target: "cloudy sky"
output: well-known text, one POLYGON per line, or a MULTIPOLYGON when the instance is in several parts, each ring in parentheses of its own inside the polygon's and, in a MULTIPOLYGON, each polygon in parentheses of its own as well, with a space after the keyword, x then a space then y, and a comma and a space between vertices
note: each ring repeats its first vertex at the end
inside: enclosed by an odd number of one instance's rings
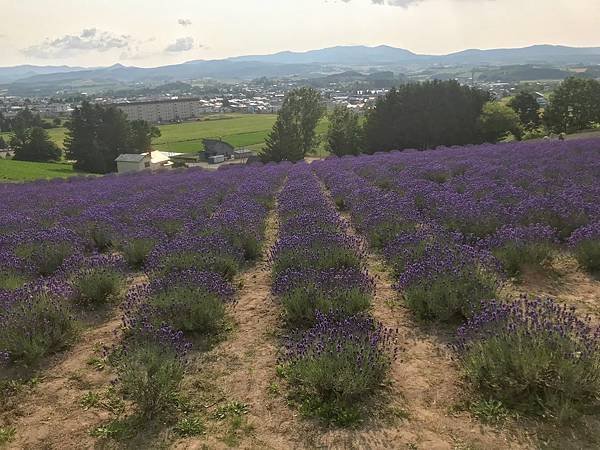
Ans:
POLYGON ((0 0, 0 66, 23 64, 62 64, 88 66, 110 65, 116 63, 141 66, 155 66, 197 59, 212 59, 238 55, 269 53, 284 50, 300 51, 337 45, 373 45, 386 44, 409 49, 417 53, 442 54, 469 48, 515 47, 541 43, 581 46, 600 46, 600 0, 150 0, 0 0))

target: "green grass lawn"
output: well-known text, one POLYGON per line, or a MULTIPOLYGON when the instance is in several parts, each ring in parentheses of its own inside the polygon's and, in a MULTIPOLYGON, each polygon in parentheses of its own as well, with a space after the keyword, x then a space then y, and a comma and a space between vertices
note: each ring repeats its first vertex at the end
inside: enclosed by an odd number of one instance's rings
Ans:
POLYGON ((63 163, 42 163, 10 160, 0 159, 0 182, 5 181, 29 181, 39 179, 64 178, 77 175, 71 164, 63 163))
MULTIPOLYGON (((261 149, 276 120, 276 114, 228 114, 230 115, 211 116, 201 121, 187 122, 179 124, 160 125, 161 136, 153 141, 153 146, 156 150, 186 153, 198 152, 203 150, 202 139, 208 138, 221 139, 236 147, 246 147, 256 151, 261 149)), ((322 135, 327 129, 327 119, 322 119, 317 128, 317 134, 322 135)))

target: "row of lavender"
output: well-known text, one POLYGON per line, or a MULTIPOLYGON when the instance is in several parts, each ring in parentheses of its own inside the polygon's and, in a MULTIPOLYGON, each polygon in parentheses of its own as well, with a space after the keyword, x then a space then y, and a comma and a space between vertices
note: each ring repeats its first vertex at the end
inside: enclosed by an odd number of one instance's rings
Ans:
POLYGON ((308 165, 300 164, 290 169, 288 181, 279 197, 280 236, 272 251, 273 273, 273 290, 283 305, 290 330, 282 358, 282 372, 288 381, 292 396, 299 404, 303 413, 345 426, 359 420, 363 403, 381 385, 393 354, 393 333, 375 322, 368 314, 374 290, 374 283, 364 267, 364 252, 358 239, 350 235, 347 223, 341 218, 308 165))
POLYGON ((466 374, 487 397, 502 401, 505 406, 564 419, 571 418, 595 403, 600 389, 599 333, 586 321, 578 319, 572 310, 561 307, 550 301, 532 301, 525 299, 512 303, 496 301, 504 272, 517 273, 526 265, 543 263, 563 241, 578 242, 588 261, 598 257, 598 238, 590 234, 598 220, 598 189, 600 172, 598 164, 598 142, 580 142, 573 144, 520 145, 447 149, 434 152, 385 154, 359 158, 332 159, 315 165, 317 172, 332 192, 339 207, 348 209, 357 228, 367 236, 372 247, 382 252, 398 280, 396 286, 407 304, 421 318, 456 323, 468 320, 459 330, 457 345, 466 374))
POLYGON ((195 172, 101 178, 94 180, 84 179, 0 186, 5 200, 0 207, 0 297, 2 304, 0 311, 0 349, 11 364, 35 365, 43 356, 62 349, 74 340, 78 328, 75 313, 87 309, 100 309, 121 292, 129 266, 134 270, 143 265, 146 256, 159 241, 169 238, 164 224, 182 227, 194 217, 208 214, 215 204, 234 186, 234 182, 220 183, 216 174, 195 172), (187 216, 181 213, 186 202, 191 209, 187 216), (166 214, 170 206, 173 210, 170 216, 166 214))
POLYGON ((110 355, 126 390, 143 412, 157 411, 169 396, 164 393, 175 388, 183 373, 185 354, 189 348, 189 339, 208 338, 217 332, 225 316, 225 304, 234 299, 234 290, 230 282, 237 272, 260 254, 266 215, 276 189, 285 175, 286 167, 282 165, 234 169, 216 172, 188 171, 113 177, 98 179, 2 186, 9 200, 0 208, 0 353, 5 363, 34 366, 46 355, 62 350, 76 338, 79 318, 89 309, 101 310, 112 300, 118 300, 128 277, 137 282, 124 303, 125 344, 110 355), (146 277, 135 273, 142 268, 146 277), (138 284, 147 277, 149 283, 138 284))
POLYGON ((149 282, 135 287, 130 291, 124 304, 124 346, 111 354, 125 392, 135 401, 142 413, 152 416, 168 409, 183 377, 186 364, 185 356, 192 342, 205 347, 222 331, 226 315, 226 305, 235 300, 234 277, 261 254, 265 230, 265 221, 276 191, 282 181, 287 169, 285 165, 249 169, 225 174, 235 181, 235 186, 209 217, 199 217, 169 239, 157 245, 147 258, 145 269, 149 282))

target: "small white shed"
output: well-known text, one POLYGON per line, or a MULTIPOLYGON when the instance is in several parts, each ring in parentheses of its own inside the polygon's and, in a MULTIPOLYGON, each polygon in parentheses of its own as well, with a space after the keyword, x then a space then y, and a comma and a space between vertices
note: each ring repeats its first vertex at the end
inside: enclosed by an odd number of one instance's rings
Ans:
POLYGON ((147 153, 142 154, 122 154, 114 160, 116 161, 118 173, 123 173, 139 171, 151 168, 151 156, 147 153))

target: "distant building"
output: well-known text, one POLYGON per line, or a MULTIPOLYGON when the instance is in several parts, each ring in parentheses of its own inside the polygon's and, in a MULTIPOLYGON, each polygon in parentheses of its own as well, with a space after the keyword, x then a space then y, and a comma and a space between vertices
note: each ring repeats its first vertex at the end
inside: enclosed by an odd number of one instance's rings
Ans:
POLYGON ((135 154, 122 154, 114 160, 117 164, 117 169, 118 173, 136 172, 148 169, 156 169, 164 167, 170 167, 174 165, 170 158, 181 155, 177 153, 166 153, 158 151, 153 151, 149 153, 135 154))
POLYGON ((248 149, 238 149, 234 151, 234 157, 236 160, 239 159, 247 159, 255 154, 255 153, 248 149))
POLYGON ((207 160, 212 157, 224 155, 224 159, 230 159, 234 157, 234 147, 225 141, 213 139, 203 139, 204 151, 204 155, 207 160))
POLYGON ((180 99, 117 103, 113 105, 128 115, 128 120, 144 120, 151 123, 159 123, 172 122, 193 119, 198 117, 205 111, 198 98, 186 98, 180 99))
POLYGON ((117 169, 118 173, 137 172, 151 167, 151 157, 147 152, 142 154, 122 154, 114 160, 117 164, 117 169))

